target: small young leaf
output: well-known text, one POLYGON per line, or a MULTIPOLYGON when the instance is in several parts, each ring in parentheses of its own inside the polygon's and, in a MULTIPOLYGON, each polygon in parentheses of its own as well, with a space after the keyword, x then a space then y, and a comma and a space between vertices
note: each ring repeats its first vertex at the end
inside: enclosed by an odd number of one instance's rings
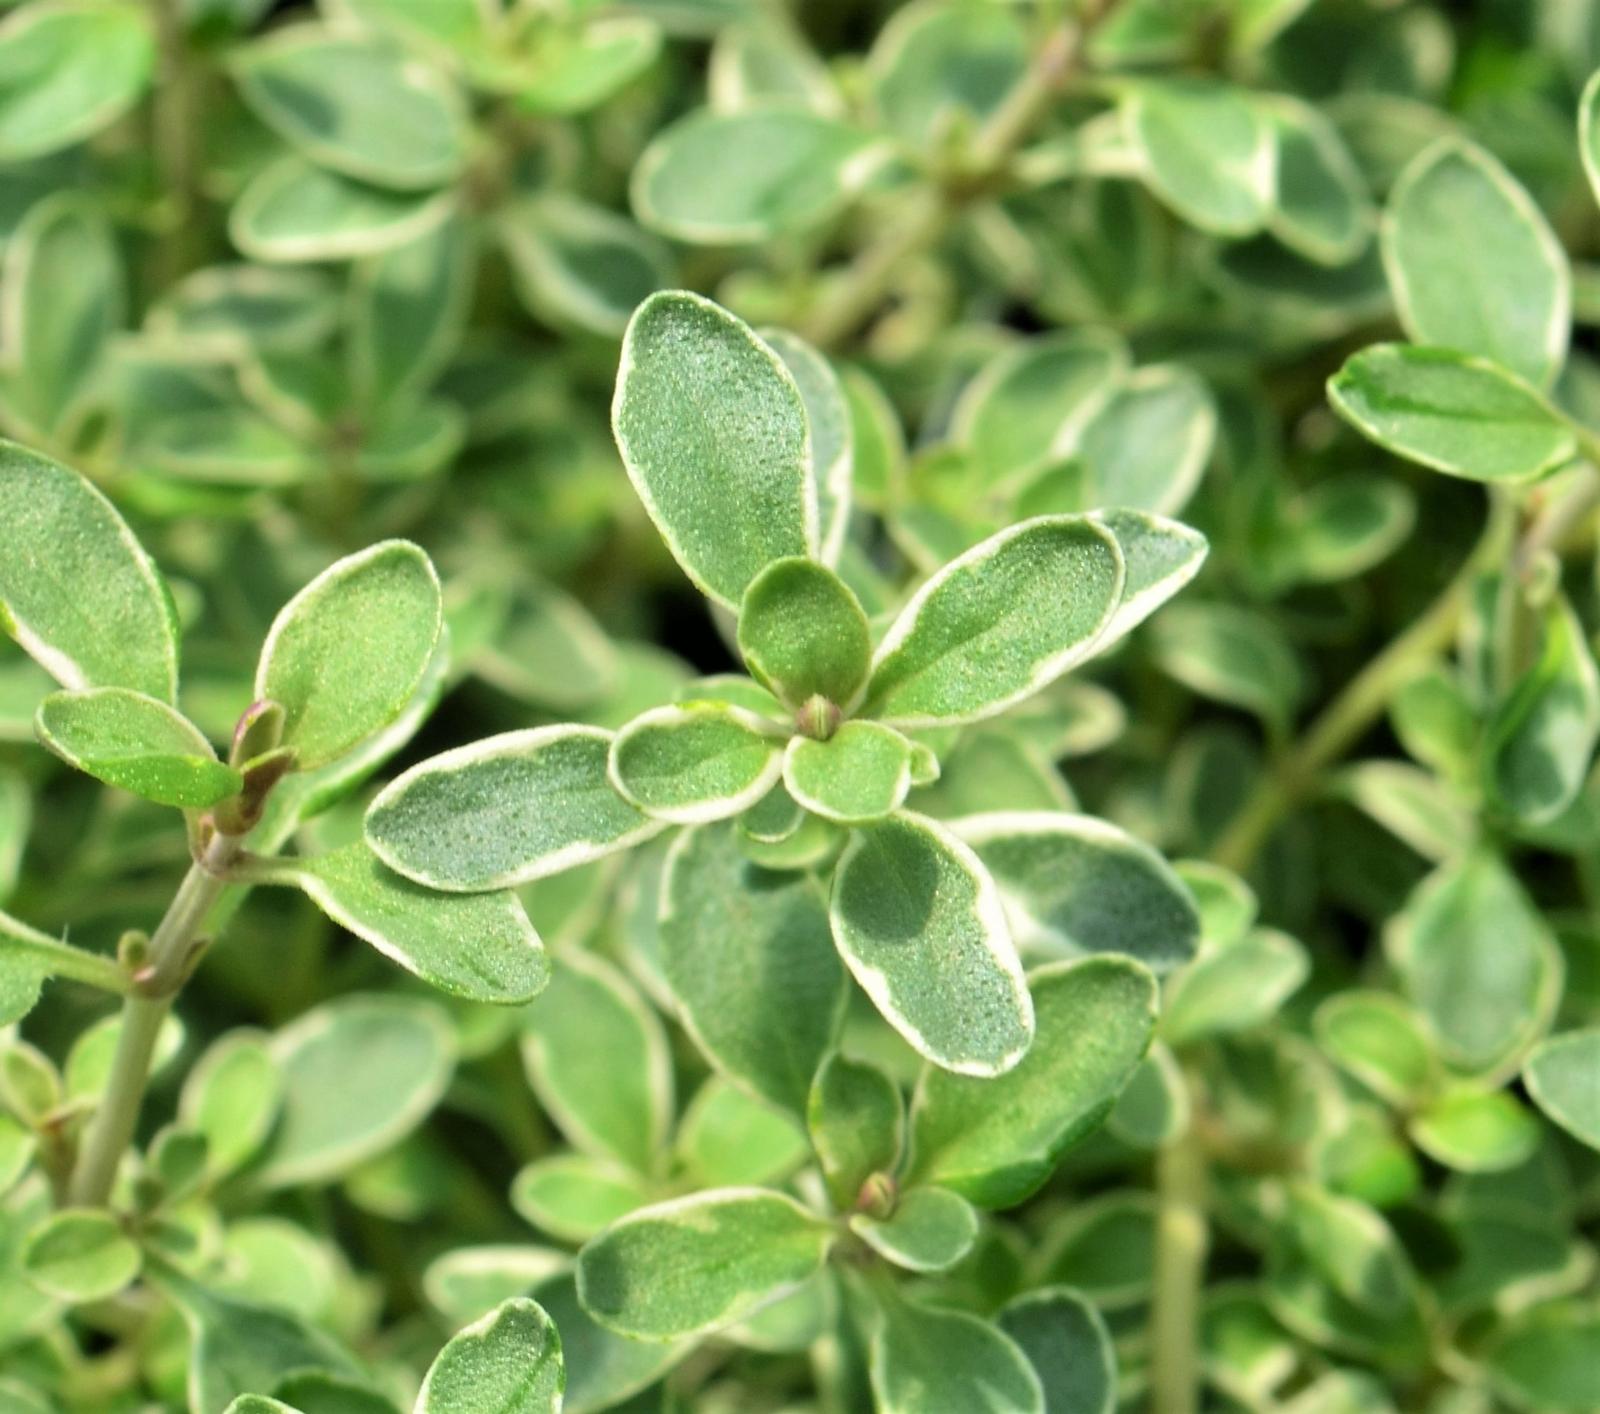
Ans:
POLYGON ((1498 857, 1482 849, 1447 864, 1426 879, 1406 906, 1395 958, 1409 995, 1429 1024, 1443 1059, 1472 1073, 1489 1069, 1511 1056, 1537 1031, 1559 972, 1555 942, 1544 919, 1515 876, 1498 857))
POLYGON ((1125 137, 1142 161, 1142 175, 1154 192, 1182 218, 1201 229, 1218 235, 1238 237, 1260 229, 1269 213, 1274 178, 1275 146, 1273 126, 1243 92, 1215 84, 1168 78, 1130 86, 1120 108, 1125 137))
POLYGON ((1413 1118, 1408 1130, 1417 1147, 1444 1166, 1467 1173, 1493 1173, 1513 1169, 1527 1161, 1539 1146, 1541 1129, 1535 1116, 1506 1091, 1487 1091, 1462 1086, 1438 1097, 1413 1118))
POLYGON ((582 1243, 596 1236, 613 1222, 648 1204, 655 1195, 649 1180, 621 1164, 580 1153, 558 1153, 527 1165, 513 1178, 509 1195, 514 1210, 538 1229, 566 1242, 582 1243))
POLYGON ((99 780, 159 804, 187 808, 204 808, 238 793, 244 782, 238 771, 218 761, 211 745, 193 724, 162 701, 125 688, 94 688, 83 691, 54 693, 39 705, 35 729, 42 744, 76 768, 99 780))
POLYGON ((1180 1046, 1205 1037, 1250 1029, 1275 1016, 1283 1002, 1303 984, 1311 968, 1304 949, 1295 939, 1274 930, 1259 928, 1223 948, 1208 949, 1171 979, 1161 1019, 1161 1036, 1171 1045, 1180 1046))
POLYGON ((752 244, 817 225, 837 213, 881 162, 881 149, 874 149, 867 134, 845 123, 785 104, 733 113, 694 112, 657 135, 634 166, 631 187, 632 206, 642 224, 672 238, 698 244, 752 244))
POLYGON ((399 996, 349 995, 317 1007, 274 1036, 271 1051, 284 1079, 281 1117, 253 1179, 263 1187, 276 1188, 321 1183, 340 1175, 398 1142, 424 1119, 444 1093, 455 1064, 455 1035, 444 1013, 434 1005, 399 996))
POLYGON ((1569 807, 1583 787, 1600 733, 1600 675, 1581 624, 1564 597, 1557 594, 1542 615, 1542 645, 1537 660, 1519 678, 1488 724, 1483 750, 1491 796, 1516 819, 1532 825, 1547 822, 1569 807))
POLYGON ((578 1293, 584 1307, 599 1323, 624 1336, 655 1341, 712 1331, 738 1321, 799 1286, 822 1266, 834 1234, 832 1226, 782 1194, 758 1189, 711 1190, 645 1209, 619 1221, 583 1249, 577 1263, 578 1293))
POLYGON ((679 824, 702 824, 736 815, 758 802, 777 782, 784 768, 780 744, 770 725, 752 714, 720 703, 700 702, 654 709, 639 716, 618 732, 611 745, 608 767, 611 782, 622 796, 652 818, 679 824))
POLYGON ((1044 1414, 1113 1414, 1117 1404, 1117 1362, 1109 1331, 1097 1308, 1079 1294, 1064 1287, 1044 1287, 1017 1297, 1001 1309, 996 1324, 1021 1349, 1039 1378, 1044 1394, 1044 1414))
POLYGON ((884 1304, 871 1345, 870 1376, 878 1414, 996 1414, 1045 1414, 1044 1396, 1039 1379, 1021 1350, 992 1324, 968 1313, 914 1305, 896 1296, 884 1304))
POLYGON ((690 579, 710 597, 735 611, 751 581, 774 559, 810 555, 817 541, 818 517, 809 427, 799 389, 783 363, 742 321, 697 295, 677 290, 654 295, 638 308, 625 335, 613 411, 613 428, 628 474, 651 519, 690 579))
POLYGON ((972 721, 996 714, 1038 691, 1095 650, 1122 597, 1124 576, 1122 556, 1111 531, 1081 516, 1052 516, 1026 521, 989 538, 944 567, 919 590, 901 612, 876 652, 864 713, 901 727, 930 726, 972 721))
POLYGON ((1020 948, 1040 947, 1067 955, 1123 952, 1160 974, 1191 959, 1199 943, 1200 917, 1186 886, 1159 854, 1125 832, 1089 816, 1039 812, 1006 812, 970 816, 953 824, 954 833, 973 848, 998 885, 1014 939, 1020 948))
POLYGON ((1437 1080, 1438 1065, 1420 1018, 1400 999, 1383 992, 1350 990, 1327 997, 1314 1015, 1314 1030, 1320 1046, 1334 1061, 1393 1105, 1409 1107, 1421 1101, 1437 1080))
POLYGON ((915 745, 893 729, 872 721, 853 721, 844 723, 827 741, 798 736, 791 739, 783 757, 783 780, 792 798, 808 811, 839 824, 864 824, 881 819, 899 808, 911 787, 915 745))
POLYGON ((255 698, 279 703, 285 710, 283 745, 295 748, 297 769, 311 770, 341 757, 397 718, 421 683, 442 629, 442 604, 439 580, 426 554, 407 541, 386 541, 336 562, 302 589, 279 613, 265 641, 255 681, 255 698))
POLYGON ((1524 1084, 1536 1104, 1553 1121, 1591 1149, 1600 1150, 1600 1062, 1600 1027, 1561 1033, 1547 1038, 1532 1052, 1523 1069, 1524 1084))
POLYGON ((439 1353, 426 1374, 414 1408, 414 1414, 559 1414, 566 1381, 561 1342, 555 1325, 542 1307, 529 1298, 512 1298, 456 1334, 439 1353))
POLYGON ((968 1201, 946 1188, 932 1187, 908 1189, 899 1199, 891 1216, 882 1219, 863 1212, 850 1217, 850 1229, 886 1260, 903 1269, 920 1273, 940 1272, 954 1265, 970 1252, 978 1236, 978 1217, 968 1201))
POLYGON ((982 1208, 1013 1207, 1039 1188, 1051 1174, 1061 1153, 1102 1121, 1148 1048, 1155 1024, 1156 984, 1144 967, 1125 958, 1102 957, 1047 966, 1030 974, 1038 1032, 1028 1053, 1005 1077, 984 1081, 925 1068, 912 1109, 912 1150, 907 1179, 950 1187, 982 1208))
POLYGON ((1414 342, 1485 357, 1537 388, 1549 387, 1565 359, 1571 320, 1570 278, 1566 254, 1536 204, 1500 164, 1482 149, 1455 139, 1429 147, 1406 168, 1390 195, 1382 226, 1382 251, 1401 324, 1414 342))
POLYGON ((283 1084, 279 1068, 264 1040, 244 1030, 229 1031, 208 1049, 188 1075, 180 1097, 179 1114, 181 1121, 206 1138, 208 1164, 212 1172, 222 1176, 239 1168, 261 1148, 276 1121, 281 1103, 283 1084))
POLYGON ((641 1174, 653 1173, 664 1150, 673 1112, 672 1059, 661 1024, 623 975, 589 952, 572 948, 558 961, 549 987, 527 1014, 522 1055, 539 1100, 574 1146, 621 1162, 641 1174))
POLYGON ((662 881, 660 928, 661 965, 683 1021, 707 1057, 732 1080, 793 1113, 803 1115, 814 1074, 836 1038, 848 987, 829 931, 826 904, 814 879, 803 873, 772 873, 751 863, 741 850, 734 826, 718 824, 685 832, 673 845, 662 881))
POLYGON ((26 1234, 20 1253, 20 1267, 25 1277, 46 1294, 74 1304, 105 1300, 128 1286, 139 1274, 141 1263, 140 1249, 122 1230, 113 1214, 96 1209, 62 1209, 26 1234))
POLYGON ((466 160, 468 135, 464 107, 449 80, 398 47, 309 25, 280 29, 234 53, 231 70, 242 95, 257 116, 309 159, 351 178, 405 190, 436 187, 456 175, 466 160))
POLYGON ((828 1057, 816 1075, 807 1104, 806 1115, 811 1142, 836 1207, 844 1211, 856 1203, 863 1184, 875 1174, 893 1174, 898 1165, 905 1137, 904 1102, 894 1081, 877 1067, 836 1053, 828 1057))
POLYGON ((749 671, 792 710, 798 710, 815 695, 845 710, 853 706, 866 679, 872 652, 867 616, 850 588, 826 566, 803 558, 786 558, 768 565, 749 585, 740 608, 737 645, 749 671))
POLYGON ((179 625, 165 581, 110 502, 81 475, 50 459, 9 442, 0 442, 0 626, 65 688, 124 687, 170 703, 177 691, 179 625))
POLYGON ((518 885, 566 870, 641 842, 664 828, 618 794, 606 773, 612 734, 597 727, 557 726, 502 734, 431 758, 401 775, 376 797, 366 816, 366 839, 382 861, 406 877, 438 890, 474 892, 518 885))
POLYGON ((1490 483, 1533 480, 1572 459, 1577 453, 1576 439, 1557 412, 1531 387, 1489 360, 1441 349, 1378 344, 1352 356, 1328 384, 1329 401, 1338 413, 1374 442, 1396 454, 1449 475, 1490 483))
POLYGON ((138 11, 122 7, 68 0, 64 3, 32 5, 14 10, 0 29, 0 50, 6 54, 5 72, 0 78, 0 161, 14 163, 77 143, 108 126, 136 103, 148 84, 156 60, 153 28, 138 11))
POLYGON ((365 843, 359 841, 328 854, 294 861, 287 868, 290 877, 330 918, 418 977, 449 994, 484 1003, 519 1004, 537 997, 550 979, 550 967, 544 948, 519 899, 509 891, 470 896, 437 894, 388 869, 365 843))
POLYGON ((830 912, 834 938, 844 961, 883 1015, 919 1053, 941 1067, 971 1076, 997 1076, 1017 1065, 1034 1035, 1034 1019, 1028 989, 1010 937, 996 886, 972 851, 933 821, 906 812, 861 828, 853 836, 836 868, 830 912))

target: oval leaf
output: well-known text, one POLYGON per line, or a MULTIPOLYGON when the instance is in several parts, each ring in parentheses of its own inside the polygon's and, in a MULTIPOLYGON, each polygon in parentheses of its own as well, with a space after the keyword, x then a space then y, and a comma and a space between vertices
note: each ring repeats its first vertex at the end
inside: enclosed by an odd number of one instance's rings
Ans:
POLYGON ((797 736, 791 739, 783 758, 783 779, 792 798, 810 812, 839 824, 864 824, 888 816, 903 803, 912 783, 912 767, 917 748, 895 730, 872 721, 847 721, 826 741, 797 736))
POLYGON ((737 646, 750 672, 792 710, 797 710, 815 695, 843 709, 853 706, 867 676, 873 649, 867 617, 853 591, 826 566, 804 558, 786 558, 769 565, 749 584, 740 607, 737 646))
POLYGON ((744 710, 719 703, 703 702, 658 708, 639 716, 618 732, 611 745, 608 768, 613 785, 624 798, 651 817, 679 824, 701 824, 735 815, 755 804, 775 785, 782 771, 782 755, 770 724, 744 710))
POLYGON ((525 1297, 511 1299, 453 1336, 428 1369, 414 1407, 414 1414, 559 1414, 566 1382, 560 1337, 552 1320, 538 1303, 525 1297))

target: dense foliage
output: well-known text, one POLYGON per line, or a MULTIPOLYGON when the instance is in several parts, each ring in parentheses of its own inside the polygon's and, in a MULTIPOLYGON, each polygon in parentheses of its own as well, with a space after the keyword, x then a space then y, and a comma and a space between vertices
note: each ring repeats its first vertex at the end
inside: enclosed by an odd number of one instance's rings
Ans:
POLYGON ((1600 209, 1600 5, 1594 0, 804 0, 322 0, 24 0, 0 18, 0 767, 0 1412, 235 1414, 1198 1414, 1590 1414, 1600 1406, 1600 557, 1600 209))

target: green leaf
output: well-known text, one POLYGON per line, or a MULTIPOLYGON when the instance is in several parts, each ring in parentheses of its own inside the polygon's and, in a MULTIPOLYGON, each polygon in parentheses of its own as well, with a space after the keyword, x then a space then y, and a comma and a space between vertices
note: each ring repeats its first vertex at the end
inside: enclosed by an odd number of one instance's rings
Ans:
POLYGON ((357 266, 353 276, 347 330, 351 387, 365 409, 377 410, 425 391, 456 350, 471 293, 475 251, 465 221, 448 220, 412 241, 376 256, 357 266))
POLYGON ((1339 1065, 1394 1106, 1411 1107, 1421 1101, 1436 1083, 1438 1068, 1423 1022, 1401 999, 1376 991, 1348 990, 1326 998, 1314 1015, 1314 1033, 1323 1050, 1339 1065))
POLYGON ((96 1209, 61 1209, 28 1232, 20 1253, 21 1270, 31 1282, 47 1295, 76 1304, 106 1300, 130 1285, 138 1275, 143 1261, 138 1247, 122 1230, 114 1214, 96 1209))
POLYGON ((1439 1096, 1413 1117, 1408 1130, 1417 1147, 1441 1164, 1463 1173, 1494 1173, 1516 1168, 1532 1157, 1540 1142, 1540 1127, 1534 1115, 1508 1093, 1459 1087, 1439 1096))
POLYGON ((708 300, 681 290, 653 295, 637 309, 625 335, 613 409, 613 430, 629 476, 652 521, 690 579, 712 599, 735 611, 752 580, 775 559, 811 555, 819 529, 809 426, 799 388, 781 360, 744 323, 708 300))
POLYGON ((255 698, 278 703, 286 712, 282 743, 296 751, 296 768, 307 771, 340 758, 393 722, 405 708, 423 679, 442 629, 442 599, 438 577, 427 555, 408 541, 385 541, 336 562, 310 582, 279 612, 264 643, 255 681, 255 698))
POLYGON ((1109 509, 1096 512, 1094 518, 1115 536, 1125 567, 1121 598, 1098 643, 1101 652, 1139 626, 1197 575, 1210 552, 1206 536, 1186 525, 1153 513, 1126 509, 1109 509))
POLYGON ((957 836, 972 847, 998 886, 1014 940, 1021 949, 1039 948, 1060 954, 1123 953, 1161 973, 1192 959, 1199 942, 1200 916, 1187 887, 1156 851, 1116 827, 1088 816, 1043 812, 1002 812, 969 816, 952 825, 957 836))
POLYGON ((1585 1414, 1600 1404, 1600 1364, 1594 1360, 1595 1343, 1600 1340, 1600 1315, 1591 1303, 1546 1303, 1520 1311, 1495 1332, 1483 1357, 1490 1384, 1532 1414, 1585 1414))
POLYGON ((375 254, 409 243, 447 219, 458 204, 455 190, 396 191, 363 183, 290 155, 261 170, 240 195, 229 213, 228 231, 233 244, 246 255, 265 262, 305 262, 347 259, 375 254))
POLYGON ((559 1414, 566 1382, 561 1342, 556 1327, 545 1310, 530 1298, 512 1298, 456 1334, 443 1348, 426 1373, 413 1414, 559 1414))
POLYGON ((1075 1292, 1063 1287, 1045 1287, 1016 1297, 999 1311, 997 1326, 1021 1349, 1038 1377, 1044 1393, 1044 1414, 1114 1414, 1117 1404, 1117 1361, 1108 1329, 1095 1306, 1075 1292))
POLYGON ((534 316, 561 326, 572 325, 613 339, 621 336, 635 308, 647 297, 672 283, 673 261, 662 243, 613 211, 553 189, 519 197, 502 212, 494 227, 512 268, 519 296, 534 316))
POLYGON ((568 1255, 555 1248, 512 1244, 488 1244, 453 1248, 428 1263, 421 1284, 430 1304, 448 1321, 457 1326, 484 1314, 508 1298, 529 1293, 542 1283, 565 1272, 569 1265, 568 1255))
POLYGON ((1345 1300, 1379 1317, 1396 1320, 1415 1302, 1414 1277, 1404 1251, 1392 1230, 1379 1214, 1365 1204, 1332 1193, 1305 1182, 1295 1182, 1288 1189, 1287 1232, 1321 1277, 1345 1300))
POLYGON ((1268 218, 1276 163, 1273 125, 1244 92, 1213 83, 1169 78, 1129 86, 1119 107, 1124 135, 1140 162, 1140 175, 1163 202, 1190 224, 1216 235, 1237 237, 1257 232, 1268 218))
POLYGON ((783 780, 792 798, 810 812, 837 823, 857 825, 881 819, 899 808, 911 787, 916 746, 893 729, 871 721, 846 721, 827 741, 798 736, 791 739, 783 757, 783 780))
POLYGON ((640 715, 618 732, 611 745, 608 769, 612 783, 625 799, 651 817, 677 824, 702 824, 736 815, 758 802, 777 782, 783 771, 781 739, 768 722, 742 709, 715 702, 693 702, 678 706, 660 707, 640 715))
POLYGON ((1590 1148, 1600 1150, 1600 1062, 1600 1027, 1552 1035, 1535 1048, 1525 1064, 1522 1075, 1529 1094, 1545 1115, 1590 1148))
POLYGON ((629 1167, 580 1153, 558 1153, 524 1166, 513 1179, 509 1196, 512 1207, 529 1223, 563 1241, 580 1243, 591 1239, 616 1220, 647 1205, 655 1195, 651 1182, 629 1167))
POLYGON ((1559 986, 1559 963, 1550 930, 1519 882, 1496 856, 1480 849, 1445 865, 1423 882, 1406 906, 1402 927, 1395 940, 1395 958, 1408 994, 1428 1023, 1442 1058, 1472 1072, 1489 1070, 1515 1055, 1536 1033, 1559 986))
POLYGON ((671 1056, 661 1024, 623 975, 589 952, 570 948, 556 965, 549 988, 526 1015, 522 1056, 539 1100, 575 1147, 617 1160, 643 1175, 654 1172, 664 1152, 674 1107, 671 1056))
POLYGON ((1390 195, 1380 234, 1384 263, 1402 327, 1414 342, 1482 356, 1536 387, 1549 387, 1565 360, 1571 320, 1570 278, 1566 254, 1536 204, 1501 164, 1481 148, 1451 138, 1431 146, 1408 165, 1390 195))
POLYGON ((1591 74, 1582 91, 1578 117, 1579 153, 1593 194, 1600 201, 1600 69, 1591 74))
POLYGON ((855 978, 890 1024, 922 1055, 937 1065, 969 1076, 996 1076, 1018 1065, 1034 1034, 1034 1019, 1027 986, 1010 937, 997 888, 972 850, 933 821, 906 812, 856 830, 836 867, 830 911, 834 940, 855 978))
POLYGON ((283 1084, 280 1069, 264 1039, 241 1029, 228 1032, 210 1047, 191 1070, 182 1088, 179 1105, 179 1119, 206 1138, 208 1164, 212 1172, 221 1176, 240 1168, 261 1148, 276 1121, 281 1104, 283 1084))
POLYGON ((112 226, 99 208, 75 194, 61 192, 32 206, 6 246, 2 271, 8 294, 0 309, 0 346, 3 350, 4 394, 11 420, 29 428, 32 436, 56 446, 71 443, 95 408, 108 344, 126 318, 127 295, 123 267, 112 226))
POLYGON ((83 477, 54 461, 12 443, 0 442, 0 626, 65 688, 125 687, 169 703, 176 698, 179 625, 165 581, 109 501, 83 477))
POLYGON ((852 415, 841 380, 829 360, 798 336, 782 329, 763 329, 759 335, 784 363, 795 380, 804 404, 812 448, 813 474, 818 506, 817 548, 820 560, 833 567, 839 563, 850 521, 854 456, 852 415))
POLYGON ((270 1050, 284 1081, 280 1119, 253 1179, 264 1188, 278 1188, 324 1183, 393 1146, 420 1124, 442 1097, 455 1065, 455 1036, 444 1013, 434 1005, 398 996, 350 995, 321 1005, 275 1035, 270 1050))
POLYGON ((574 1275, 562 1275, 539 1285, 533 1293, 560 1331, 567 1381, 562 1414, 592 1414, 611 1409, 657 1381, 693 1347, 691 1342, 638 1341, 619 1336, 597 1323, 580 1304, 574 1275))
POLYGON ((725 245, 753 244, 818 226, 842 209, 882 163, 884 150, 873 146, 869 136, 854 126, 788 105, 775 105, 736 113, 694 112, 658 133, 635 164, 631 181, 632 207, 643 224, 665 235, 694 244, 725 245))
POLYGON ((1041 689, 1095 650, 1120 601, 1124 582, 1123 560, 1114 536, 1097 522, 1078 516, 1049 516, 1026 521, 994 535, 945 566, 919 589, 897 618, 877 650, 864 712, 900 727, 930 726, 977 720, 994 715, 1041 689))
POLYGON ((924 1071, 913 1106, 912 1150, 907 1179, 950 1187, 981 1207, 995 1209, 1017 1205, 1047 1181, 1063 1151, 1100 1124, 1143 1056, 1155 1027, 1156 985, 1150 973, 1139 964, 1123 958, 1103 957, 1047 966, 1030 974, 1038 1032, 1026 1057, 1007 1075, 986 1082, 929 1068, 924 1071))
POLYGON ((1538 658, 1517 679, 1508 698, 1499 706, 1489 723, 1483 749, 1487 781, 1492 797, 1517 820, 1529 824, 1547 823, 1567 809, 1582 791, 1600 734, 1600 675, 1582 626, 1566 599, 1557 593, 1543 611, 1538 658))
POLYGON ((847 983, 830 936, 825 902, 815 881, 805 873, 774 873, 750 863, 731 824, 694 829, 680 836, 669 854, 661 888, 660 941, 662 967, 683 1022, 707 1057, 729 1078, 791 1112, 803 1115, 814 1074, 835 1040, 845 1003, 847 983))
POLYGON ((238 771, 219 762, 212 747, 195 726, 164 702, 124 688, 95 688, 84 691, 54 693, 40 704, 35 727, 41 743, 69 764, 99 780, 159 804, 188 808, 204 808, 238 793, 244 782, 238 771))
POLYGON ((279 29, 233 53, 230 70, 242 96, 257 116, 309 160, 352 178, 403 191, 436 187, 459 174, 466 162, 468 137, 466 109, 451 83, 439 72, 395 46, 309 24, 279 29))
POLYGON ((978 1235, 978 1218, 970 1203, 945 1187, 911 1188, 898 1198, 893 1213, 883 1219, 868 1213, 856 1213, 848 1220, 851 1230, 887 1261, 903 1269, 920 1273, 940 1272, 956 1264, 971 1251, 978 1235))
POLYGON ((1155 365, 1140 369, 1116 388, 1063 449, 1075 458, 1053 476, 1047 475, 1026 492, 1018 506, 1024 513, 1069 512, 1112 506, 1161 513, 1177 512, 1192 498, 1210 457, 1217 436, 1217 412, 1204 381, 1184 367, 1155 365))
POLYGON ((289 862, 284 872, 333 920, 418 977, 445 992, 472 1001, 505 1005, 530 1002, 550 981, 550 965, 540 939, 517 896, 509 891, 474 895, 442 895, 414 883, 388 869, 365 843, 358 841, 326 855, 289 862))
POLYGON ((714 1074, 697 1091, 680 1121, 675 1148, 676 1156, 698 1187, 716 1187, 776 1184, 786 1179, 809 1160, 809 1149, 802 1131, 791 1114, 714 1074))
POLYGON ((1295 939, 1275 930, 1259 927, 1231 944, 1206 950, 1173 978, 1166 996, 1161 1023, 1161 1035, 1170 1045, 1183 1046, 1205 1037, 1251 1029, 1274 1018, 1284 1001, 1302 986, 1311 968, 1304 948, 1295 939))
POLYGON ((1022 340, 990 360, 965 387, 951 415, 951 436, 965 448, 989 485, 1009 485, 1045 469, 1073 445, 1082 427, 1132 367, 1128 348, 1119 336, 1100 329, 1076 329, 1022 340))
POLYGON ((1304 582, 1334 583, 1358 577, 1388 557, 1410 535, 1416 520, 1415 500, 1408 489, 1387 478, 1375 476, 1345 475, 1319 483, 1292 503, 1286 528, 1291 532, 1284 550, 1285 572, 1304 582))
POLYGON ((1251 711, 1280 733, 1288 729, 1306 686, 1298 655, 1277 620, 1258 610, 1236 603, 1189 601, 1170 607, 1151 628, 1151 648, 1162 669, 1197 694, 1251 711))
POLYGON ((642 842, 663 828, 619 796, 606 774, 612 734, 596 727, 557 726, 502 734, 435 756, 401 775, 376 797, 366 816, 366 839, 382 861, 405 876, 433 888, 455 891, 484 891, 531 882, 642 842))
POLYGON ((739 614, 738 646, 748 670, 793 711, 816 695, 845 710, 855 705, 868 673, 872 651, 867 617, 853 592, 828 567, 807 559, 790 557, 773 562, 760 572, 747 588, 739 614))
POLYGON ((1267 229, 1282 243, 1306 259, 1327 266, 1343 266, 1356 259, 1368 245, 1376 220, 1364 177, 1334 125, 1317 108, 1284 95, 1273 95, 1265 110, 1274 128, 1277 163, 1273 207, 1267 218, 1267 229))
POLYGON ((1572 459, 1578 453, 1575 435, 1536 390, 1489 360, 1440 349, 1377 345, 1352 356, 1327 385, 1333 409, 1371 440, 1393 453, 1446 474, 1488 483, 1525 481, 1536 478, 1572 459))
POLYGON ((238 1299, 207 1290, 171 1268, 162 1266, 153 1275, 182 1314, 191 1334, 187 1387, 189 1409, 195 1414, 223 1414, 234 1400, 254 1390, 274 1388, 286 1372, 319 1370, 354 1378, 360 1373, 351 1357, 327 1334, 285 1310, 238 1299))
POLYGON ((873 100, 887 127, 911 150, 929 150, 948 140, 950 133, 970 131, 998 110, 1027 68, 1029 48, 1026 28, 1008 11, 966 6, 918 5, 906 7, 885 25, 867 60, 873 100))
POLYGON ((712 1331, 742 1319, 797 1287, 820 1269, 834 1235, 832 1226, 782 1194, 758 1189, 710 1190, 645 1209, 621 1220, 581 1250, 577 1268, 578 1293, 584 1307, 599 1323, 624 1336, 655 1341, 712 1331))
POLYGON ((212 265, 187 275, 170 288, 146 315, 146 329, 175 338, 189 348, 203 348, 224 357, 243 358, 251 349, 268 354, 302 352, 321 345, 336 326, 340 312, 333 285, 322 270, 282 269, 246 263, 212 265))
POLYGON ((915 1305, 893 1295, 883 1306, 870 1348, 870 1378, 878 1414, 1026 1414, 1044 1414, 1045 1406, 1040 1380, 1021 1350, 994 1325, 970 1314, 915 1305))
POLYGON ((143 14, 129 6, 66 2, 35 4, 13 11, 0 31, 0 160, 11 163, 75 144, 110 125, 136 103, 149 83, 155 60, 154 38, 143 14))

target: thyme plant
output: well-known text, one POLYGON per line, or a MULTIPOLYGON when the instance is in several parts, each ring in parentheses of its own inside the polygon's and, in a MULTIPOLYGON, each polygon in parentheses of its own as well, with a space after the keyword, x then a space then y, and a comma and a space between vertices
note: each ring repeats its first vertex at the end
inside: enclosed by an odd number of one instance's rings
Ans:
POLYGON ((1588 1414, 1600 1406, 1600 558, 1600 15, 1590 0, 806 0, 320 0, 22 0, 0 22, 0 1412, 236 1414, 1588 1414))

